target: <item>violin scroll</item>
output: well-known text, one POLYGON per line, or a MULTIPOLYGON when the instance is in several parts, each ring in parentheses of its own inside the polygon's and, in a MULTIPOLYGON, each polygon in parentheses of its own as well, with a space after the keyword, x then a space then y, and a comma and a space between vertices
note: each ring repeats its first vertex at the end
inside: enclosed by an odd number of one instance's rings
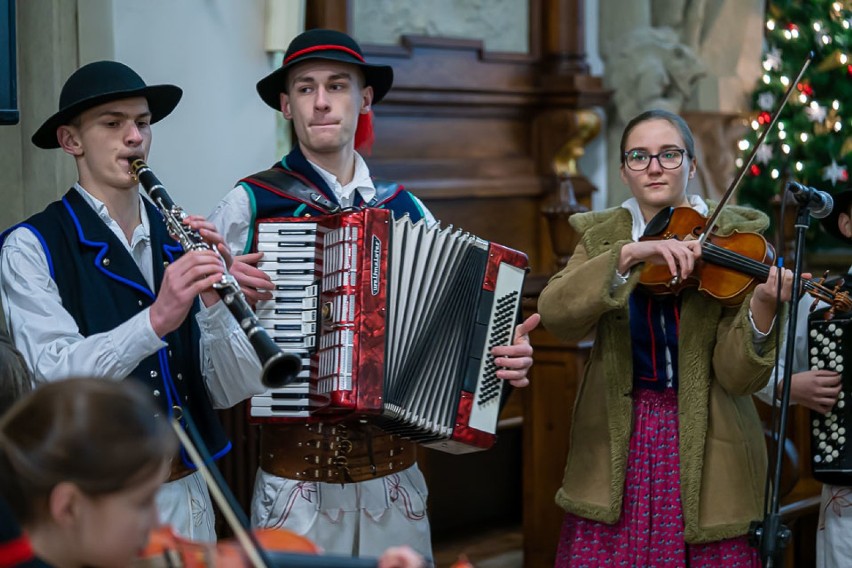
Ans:
POLYGON ((852 298, 849 293, 843 289, 845 282, 843 278, 838 279, 831 288, 825 285, 829 271, 826 271, 821 278, 808 281, 805 282, 805 290, 815 298, 809 310, 814 311, 820 301, 827 303, 830 307, 825 313, 823 317, 827 320, 833 319, 837 312, 842 313, 852 311, 852 298))

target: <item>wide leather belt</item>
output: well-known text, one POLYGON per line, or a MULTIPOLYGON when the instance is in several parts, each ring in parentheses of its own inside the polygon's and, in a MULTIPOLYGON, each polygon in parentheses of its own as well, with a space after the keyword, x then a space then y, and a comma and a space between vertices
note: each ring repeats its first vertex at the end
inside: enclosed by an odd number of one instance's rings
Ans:
POLYGON ((261 433, 260 466, 264 471, 282 478, 333 483, 353 483, 382 477, 406 469, 416 462, 416 447, 414 443, 387 433, 375 426, 360 422, 342 423, 284 424, 264 425, 261 433))

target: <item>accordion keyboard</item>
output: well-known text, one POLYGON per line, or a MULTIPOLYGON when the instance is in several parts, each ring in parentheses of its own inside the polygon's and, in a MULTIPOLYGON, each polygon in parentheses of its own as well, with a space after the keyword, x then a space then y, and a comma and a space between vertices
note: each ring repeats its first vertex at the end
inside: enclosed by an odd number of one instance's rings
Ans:
POLYGON ((312 368, 311 356, 316 348, 318 313, 318 292, 317 279, 322 267, 317 243, 322 237, 317 223, 299 222, 265 223, 258 226, 257 250, 265 253, 257 267, 269 275, 275 287, 272 300, 259 302, 256 311, 259 322, 282 349, 299 354, 302 358, 302 371, 298 376, 298 380, 282 388, 271 389, 264 394, 252 398, 251 415, 258 417, 280 417, 303 418, 309 416, 309 380, 312 368))
POLYGON ((834 408, 827 415, 811 412, 811 451, 813 472, 816 479, 841 475, 852 475, 852 453, 847 443, 847 431, 852 420, 846 400, 850 395, 850 388, 846 368, 852 361, 852 319, 841 319, 823 320, 815 317, 809 321, 808 352, 810 369, 815 370, 820 369, 833 370, 841 375, 842 388, 834 408))

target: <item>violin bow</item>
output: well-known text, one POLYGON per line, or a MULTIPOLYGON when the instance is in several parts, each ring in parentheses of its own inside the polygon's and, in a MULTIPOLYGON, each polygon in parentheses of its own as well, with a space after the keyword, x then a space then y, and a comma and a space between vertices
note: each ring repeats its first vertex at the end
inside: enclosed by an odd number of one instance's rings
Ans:
POLYGON ((182 445, 202 476, 209 489, 211 496, 219 506, 226 520, 242 546, 253 568, 275 568, 281 566, 287 566, 291 568, 377 568, 378 563, 377 559, 325 554, 315 555, 292 552, 269 552, 260 547, 255 537, 247 529, 248 523, 207 450, 201 437, 190 415, 185 409, 181 409, 180 415, 176 413, 170 422, 182 445), (181 419, 185 422, 186 430, 181 425, 181 419))
MULTIPOLYGON (((263 559, 256 542, 248 533, 241 522, 237 518, 234 508, 229 500, 224 494, 218 483, 214 478, 204 459, 187 434, 175 416, 170 421, 172 427, 177 435, 180 442, 204 479, 213 498, 216 502, 225 518, 244 550, 249 560, 254 568, 267 568, 267 564, 263 559)), ((184 413, 183 417, 187 420, 188 416, 184 413)))
POLYGON ((752 149, 747 159, 719 202, 713 213, 708 220, 704 230, 698 238, 699 243, 703 246, 706 240, 714 228, 717 220, 722 211, 732 197, 735 190, 739 185, 744 177, 746 172, 753 162, 755 158, 757 150, 761 145, 769 132, 774 126, 793 91, 799 83, 814 57, 814 52, 810 51, 807 56, 803 65, 794 81, 791 82, 778 108, 772 116, 770 122, 761 134, 752 149))

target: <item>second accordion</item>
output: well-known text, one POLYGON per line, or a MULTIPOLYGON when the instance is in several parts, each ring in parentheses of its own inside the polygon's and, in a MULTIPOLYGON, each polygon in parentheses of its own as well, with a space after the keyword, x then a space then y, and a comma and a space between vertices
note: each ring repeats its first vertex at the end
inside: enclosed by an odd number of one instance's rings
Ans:
POLYGON ((355 416, 364 417, 387 431, 442 451, 462 453, 489 448, 494 444, 504 382, 497 378, 491 347, 511 344, 520 309, 521 292, 529 262, 525 254, 479 238, 461 230, 412 221, 406 216, 395 220, 388 210, 372 208, 319 217, 270 219, 257 223, 255 243, 264 256, 258 266, 273 278, 275 299, 258 303, 257 318, 284 350, 302 355, 304 368, 297 382, 251 398, 250 416, 256 422, 332 420, 355 416))
POLYGON ((848 405, 848 399, 852 394, 852 366, 852 313, 843 313, 826 320, 827 308, 820 308, 808 316, 808 363, 811 370, 823 369, 838 372, 841 380, 841 389, 835 406, 825 415, 811 411, 811 461, 813 477, 824 483, 846 486, 852 484, 852 443, 847 443, 847 436, 852 436, 852 405, 848 405))

